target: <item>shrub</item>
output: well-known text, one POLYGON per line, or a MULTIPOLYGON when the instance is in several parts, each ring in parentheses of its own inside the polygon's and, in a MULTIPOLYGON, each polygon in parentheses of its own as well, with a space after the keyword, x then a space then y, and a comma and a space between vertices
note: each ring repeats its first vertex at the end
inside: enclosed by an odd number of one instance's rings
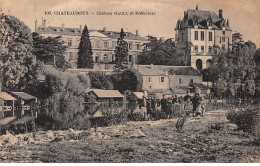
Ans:
POLYGON ((239 109, 230 111, 227 115, 227 119, 231 121, 230 122, 234 123, 238 126, 238 130, 242 130, 245 132, 251 133, 255 135, 260 136, 260 110, 259 108, 257 109, 250 109, 242 110, 244 109, 238 110, 239 109))

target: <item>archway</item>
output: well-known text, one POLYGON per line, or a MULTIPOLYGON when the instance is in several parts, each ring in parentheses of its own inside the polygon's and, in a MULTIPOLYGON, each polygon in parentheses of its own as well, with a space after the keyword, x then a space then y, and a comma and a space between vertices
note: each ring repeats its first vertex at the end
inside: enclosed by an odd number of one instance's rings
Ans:
POLYGON ((196 61, 196 65, 197 69, 201 71, 202 69, 202 60, 201 59, 197 59, 196 61))
POLYGON ((209 68, 211 66, 212 60, 210 59, 206 61, 206 68, 209 68))

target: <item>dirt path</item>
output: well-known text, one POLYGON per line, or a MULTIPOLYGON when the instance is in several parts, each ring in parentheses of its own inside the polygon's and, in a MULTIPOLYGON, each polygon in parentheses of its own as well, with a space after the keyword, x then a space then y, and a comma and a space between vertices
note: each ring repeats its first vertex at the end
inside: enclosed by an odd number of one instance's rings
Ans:
POLYGON ((6 146, 1 147, 1 162, 91 162, 260 162, 260 149, 259 145, 253 143, 252 140, 243 133, 235 131, 236 126, 227 122, 226 115, 227 111, 221 110, 215 111, 207 112, 205 117, 199 118, 192 117, 186 122, 183 132, 178 133, 175 128, 176 119, 171 119, 155 121, 129 122, 124 125, 98 128, 96 132, 94 130, 84 131, 86 136, 66 141, 46 143, 37 142, 33 144, 6 146), (220 130, 215 130, 216 124, 220 125, 220 130))

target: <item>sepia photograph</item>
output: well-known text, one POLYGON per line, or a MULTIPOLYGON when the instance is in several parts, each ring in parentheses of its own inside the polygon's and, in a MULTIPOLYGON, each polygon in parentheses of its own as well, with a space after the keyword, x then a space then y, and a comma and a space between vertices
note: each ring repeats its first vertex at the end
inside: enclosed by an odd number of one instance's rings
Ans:
POLYGON ((40 0, 0 0, 0 163, 148 163, 260 163, 260 15, 260 0, 40 0))

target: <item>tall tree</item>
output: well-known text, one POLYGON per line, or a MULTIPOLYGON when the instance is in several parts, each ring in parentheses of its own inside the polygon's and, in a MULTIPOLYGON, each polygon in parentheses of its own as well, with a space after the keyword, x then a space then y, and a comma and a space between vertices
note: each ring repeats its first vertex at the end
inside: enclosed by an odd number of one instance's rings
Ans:
POLYGON ((123 29, 122 27, 120 34, 120 36, 117 41, 117 45, 115 49, 115 54, 116 60, 115 58, 116 64, 116 68, 121 69, 122 67, 123 69, 122 62, 126 61, 126 59, 128 56, 128 45, 126 41, 124 39, 125 34, 123 30, 123 29))
POLYGON ((94 65, 94 63, 92 55, 93 55, 92 48, 89 35, 88 29, 86 25, 85 24, 80 41, 78 55, 77 64, 77 68, 90 68, 92 69, 94 65))
POLYGON ((67 61, 66 62, 65 57, 64 55, 67 48, 64 44, 64 42, 61 38, 60 36, 56 37, 50 37, 44 38, 37 33, 33 32, 35 33, 32 33, 33 41, 33 54, 36 55, 37 60, 44 62, 44 64, 49 65, 54 65, 55 68, 65 69, 69 67, 69 65, 67 61))
POLYGON ((22 22, 16 18, 12 16, 2 14, 0 17, 0 54, 2 66, 1 70, 2 72, 3 89, 5 90, 20 91, 30 87, 38 76, 37 69, 40 65, 36 60, 35 56, 32 53, 32 39, 30 29, 22 22))
POLYGON ((102 89, 110 90, 113 89, 113 83, 112 83, 109 75, 105 75, 107 74, 104 72, 94 71, 96 72, 90 72, 88 73, 90 80, 91 84, 91 88, 102 89))
POLYGON ((161 37, 159 40, 155 37, 151 36, 149 36, 149 41, 151 42, 144 44, 145 48, 142 53, 138 56, 138 63, 141 64, 145 65, 149 64, 162 65, 169 65, 173 66, 176 65, 180 65, 181 63, 178 58, 179 58, 178 55, 182 56, 181 55, 181 51, 179 52, 178 52, 174 42, 172 39, 168 39, 164 41, 161 37))

